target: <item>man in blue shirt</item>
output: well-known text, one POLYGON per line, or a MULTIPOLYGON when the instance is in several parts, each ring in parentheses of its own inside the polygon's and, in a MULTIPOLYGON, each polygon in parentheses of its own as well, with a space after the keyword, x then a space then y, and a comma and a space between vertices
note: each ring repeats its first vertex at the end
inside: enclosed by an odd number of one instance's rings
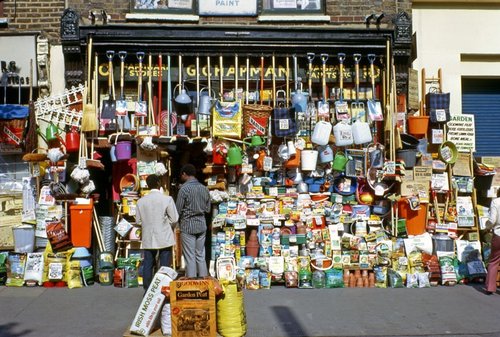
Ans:
POLYGON ((196 173, 195 167, 191 164, 186 164, 181 168, 180 177, 183 183, 178 193, 176 204, 177 210, 179 214, 179 222, 180 226, 182 251, 185 259, 186 267, 186 277, 203 277, 208 275, 207 266, 205 258, 205 243, 207 227, 205 214, 210 212, 211 205, 209 192, 206 186, 202 185, 195 177, 196 173))

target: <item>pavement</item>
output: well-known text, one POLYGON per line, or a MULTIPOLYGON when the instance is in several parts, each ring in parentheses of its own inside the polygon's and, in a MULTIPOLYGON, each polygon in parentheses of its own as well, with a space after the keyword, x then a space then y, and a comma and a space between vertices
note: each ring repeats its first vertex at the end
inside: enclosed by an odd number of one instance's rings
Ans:
MULTIPOLYGON (((281 286, 274 286, 268 290, 245 290, 245 308, 248 326, 247 337, 352 336, 434 336, 489 337, 500 336, 500 290, 489 296, 483 293, 481 285, 458 285, 451 287, 442 286, 420 289, 345 288, 341 289, 288 289, 281 286)), ((90 287, 77 289, 57 288, 0 287, 0 337, 116 337, 123 336, 129 327, 143 296, 143 288, 118 288, 96 284, 90 287)))

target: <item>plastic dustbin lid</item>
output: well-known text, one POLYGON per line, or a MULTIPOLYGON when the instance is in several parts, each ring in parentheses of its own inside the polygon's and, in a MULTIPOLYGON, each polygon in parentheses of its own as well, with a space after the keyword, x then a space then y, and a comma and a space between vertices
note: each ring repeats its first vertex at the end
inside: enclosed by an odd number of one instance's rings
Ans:
POLYGON ((91 255, 87 248, 83 247, 76 247, 74 252, 72 256, 72 258, 86 258, 91 256, 91 255))

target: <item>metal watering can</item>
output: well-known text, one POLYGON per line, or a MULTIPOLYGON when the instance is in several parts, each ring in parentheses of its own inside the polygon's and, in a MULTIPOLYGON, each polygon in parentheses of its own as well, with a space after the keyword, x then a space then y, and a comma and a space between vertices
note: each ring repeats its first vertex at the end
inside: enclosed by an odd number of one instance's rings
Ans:
POLYGON ((243 160, 243 158, 242 149, 237 145, 233 143, 228 150, 226 158, 227 165, 230 166, 234 166, 241 165, 243 160))
POLYGON ((267 137, 257 135, 253 135, 253 136, 245 138, 244 139, 244 143, 252 147, 256 147, 261 146, 266 144, 267 137), (247 141, 249 140, 250 142, 247 141))
POLYGON ((203 90, 208 90, 208 88, 204 87, 199 92, 199 101, 198 114, 205 115, 210 115, 211 111, 217 100, 215 97, 215 93, 212 89, 213 96, 214 97, 210 96, 210 92, 206 95, 202 95, 203 90))

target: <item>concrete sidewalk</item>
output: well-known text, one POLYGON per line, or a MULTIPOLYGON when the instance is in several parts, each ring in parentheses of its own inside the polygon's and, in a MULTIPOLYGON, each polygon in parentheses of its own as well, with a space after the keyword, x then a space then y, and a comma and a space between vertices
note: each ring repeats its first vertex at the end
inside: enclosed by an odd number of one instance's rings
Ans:
MULTIPOLYGON (((458 285, 454 287, 440 287, 423 289, 379 289, 375 288, 345 289, 288 289, 276 285, 269 290, 245 291, 245 307, 248 325, 247 337, 345 336, 500 336, 500 291, 488 297, 480 291, 481 286, 458 285)), ((0 337, 81 337, 86 336, 121 337, 128 328, 142 299, 143 288, 127 289, 96 285, 79 289, 55 288, 14 288, 0 287, 0 337)))

